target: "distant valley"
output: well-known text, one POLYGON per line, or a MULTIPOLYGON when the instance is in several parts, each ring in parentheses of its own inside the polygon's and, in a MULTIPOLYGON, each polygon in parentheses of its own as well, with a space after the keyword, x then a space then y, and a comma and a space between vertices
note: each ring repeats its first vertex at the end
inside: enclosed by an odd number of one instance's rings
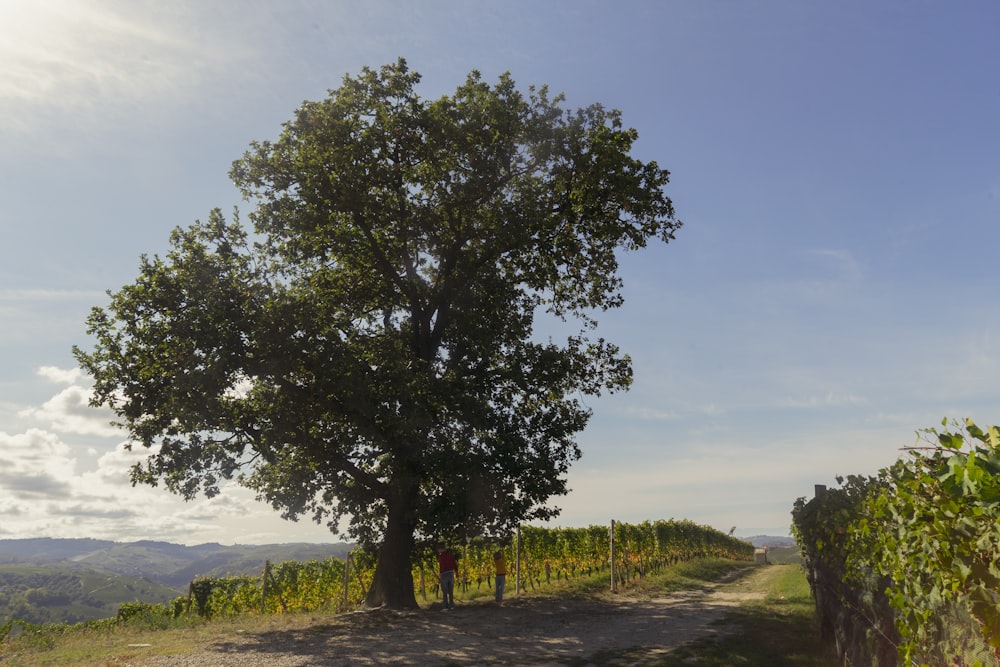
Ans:
POLYGON ((120 603, 137 601, 159 603, 187 594, 188 584, 198 576, 217 577, 260 574, 268 560, 274 563, 290 560, 305 561, 315 559, 344 558, 353 546, 345 543, 327 544, 292 543, 288 544, 223 546, 218 544, 187 546, 155 541, 144 541, 125 543, 88 539, 38 538, 0 541, 0 624, 14 618, 34 623, 73 622, 115 616, 120 603))

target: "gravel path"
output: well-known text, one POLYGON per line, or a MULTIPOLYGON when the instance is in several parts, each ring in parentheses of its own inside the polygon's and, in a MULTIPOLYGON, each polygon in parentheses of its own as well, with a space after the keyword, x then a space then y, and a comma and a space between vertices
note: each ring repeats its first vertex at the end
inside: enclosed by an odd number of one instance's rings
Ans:
POLYGON ((694 639, 720 635, 729 629, 716 623, 727 608, 743 598, 724 584, 716 584, 705 590, 646 600, 622 598, 603 601, 532 597, 512 600, 500 606, 490 603, 467 604, 447 613, 435 608, 406 613, 374 610, 304 620, 301 627, 288 627, 251 633, 233 633, 190 655, 157 657, 131 663, 131 667, 343 667, 361 665, 419 665, 429 667, 467 667, 483 665, 578 665, 629 664, 634 666, 694 639), (607 652, 630 650, 627 661, 610 661, 607 652))

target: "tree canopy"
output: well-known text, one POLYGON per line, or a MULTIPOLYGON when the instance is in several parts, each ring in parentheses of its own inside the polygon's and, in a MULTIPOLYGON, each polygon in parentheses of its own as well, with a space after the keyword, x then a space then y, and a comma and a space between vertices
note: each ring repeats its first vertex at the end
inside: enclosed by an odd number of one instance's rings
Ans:
POLYGON ((167 256, 142 257, 139 278, 112 294, 107 307, 94 308, 87 322, 94 349, 73 348, 80 365, 94 377, 93 404, 110 406, 134 443, 150 454, 132 469, 132 483, 161 484, 187 498, 218 493, 223 482, 236 479, 290 519, 306 515, 378 550, 378 564, 368 603, 415 606, 409 556, 420 539, 507 534, 518 522, 554 516, 549 498, 567 493, 565 473, 580 454, 576 439, 592 414, 580 397, 627 389, 632 379, 631 361, 615 345, 595 336, 598 313, 622 304, 619 252, 643 248, 649 239, 672 240, 680 224, 666 195, 667 170, 629 156, 638 133, 623 127, 620 112, 595 105, 571 111, 544 86, 521 92, 507 73, 491 86, 474 70, 452 95, 425 101, 415 91, 421 77, 400 61, 346 78, 325 100, 303 103, 275 141, 254 142, 229 174, 251 206, 252 229, 216 210, 204 221, 173 231, 167 256), (550 317, 575 332, 559 341, 536 334, 536 323, 550 317))

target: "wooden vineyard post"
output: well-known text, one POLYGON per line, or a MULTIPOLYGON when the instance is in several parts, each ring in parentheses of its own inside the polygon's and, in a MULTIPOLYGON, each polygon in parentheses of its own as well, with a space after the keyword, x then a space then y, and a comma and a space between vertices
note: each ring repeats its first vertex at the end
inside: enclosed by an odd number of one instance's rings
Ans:
POLYGON ((520 525, 518 525, 516 530, 515 543, 515 595, 516 597, 520 595, 521 570, 521 544, 520 525))
POLYGON ((268 590, 268 586, 270 577, 270 561, 266 559, 264 569, 262 575, 261 597, 260 606, 260 613, 262 614, 266 613, 266 598, 268 590))
POLYGON ((615 521, 611 519, 610 528, 610 552, 611 574, 611 592, 617 592, 616 572, 615 563, 615 521))
POLYGON ((351 557, 351 552, 348 552, 345 559, 343 581, 343 607, 346 611, 348 607, 349 581, 351 557))

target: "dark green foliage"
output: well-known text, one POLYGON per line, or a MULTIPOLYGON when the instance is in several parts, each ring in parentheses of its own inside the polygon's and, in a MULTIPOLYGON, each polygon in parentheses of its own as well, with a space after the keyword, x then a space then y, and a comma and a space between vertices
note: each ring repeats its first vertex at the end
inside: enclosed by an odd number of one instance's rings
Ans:
POLYGON ((958 655, 978 664, 993 665, 1000 663, 1000 515, 1000 426, 979 427, 970 419, 955 423, 944 419, 941 427, 919 431, 917 445, 891 467, 881 471, 882 486, 867 499, 865 516, 851 526, 852 552, 849 564, 856 572, 870 568, 894 582, 888 593, 903 640, 903 658, 934 663, 958 655))
MULTIPOLYGON (((809 501, 798 499, 793 512, 794 528, 810 572, 820 614, 824 617, 824 595, 832 591, 845 608, 844 618, 854 615, 866 623, 875 642, 882 636, 898 647, 899 658, 908 664, 955 664, 996 665, 1000 660, 1000 460, 1000 426, 982 429, 969 419, 961 423, 942 420, 942 428, 918 431, 918 444, 875 479, 850 478, 847 485, 809 501)), ((868 664, 894 664, 896 650, 889 659, 865 659, 868 664)), ((825 617, 836 627, 842 627, 831 614, 825 617)), ((849 638, 840 645, 857 644, 849 638)))
POLYGON ((637 132, 623 128, 619 113, 596 105, 568 112, 543 88, 521 93, 507 74, 491 87, 474 71, 453 95, 428 102, 414 92, 420 78, 402 61, 346 79, 324 101, 304 103, 276 141, 257 142, 232 168, 232 179, 254 206, 252 233, 215 210, 206 222, 174 231, 167 257, 143 257, 139 279, 112 295, 110 306, 93 310, 88 323, 97 345, 91 352, 74 349, 79 362, 95 379, 93 404, 111 406, 135 443, 155 450, 132 471, 134 483, 161 484, 186 497, 217 494, 223 481, 236 478, 290 519, 304 514, 335 529, 346 520, 349 535, 380 553, 368 603, 414 606, 409 560, 416 540, 506 533, 520 521, 554 516, 548 499, 566 492, 565 472, 580 454, 575 438, 590 418, 582 396, 625 390, 631 382, 631 362, 614 344, 591 336, 597 313, 621 305, 618 253, 644 247, 649 239, 671 240, 679 224, 664 193, 668 172, 628 156, 637 132), (579 328, 560 341, 538 339, 535 325, 540 317, 579 328))
POLYGON ((866 500, 880 482, 872 478, 850 476, 846 479, 837 478, 842 487, 829 489, 809 501, 801 497, 794 503, 792 531, 801 548, 803 562, 815 602, 823 640, 836 647, 845 664, 864 664, 879 667, 895 666, 897 661, 899 638, 894 626, 895 618, 884 590, 891 583, 869 569, 863 571, 850 569, 848 563, 854 546, 850 538, 850 527, 864 516, 866 500))
POLYGON ((166 627, 166 621, 174 619, 175 604, 171 602, 160 604, 152 604, 144 602, 133 602, 120 605, 115 619, 120 623, 130 623, 135 624, 140 622, 148 627, 166 627))

